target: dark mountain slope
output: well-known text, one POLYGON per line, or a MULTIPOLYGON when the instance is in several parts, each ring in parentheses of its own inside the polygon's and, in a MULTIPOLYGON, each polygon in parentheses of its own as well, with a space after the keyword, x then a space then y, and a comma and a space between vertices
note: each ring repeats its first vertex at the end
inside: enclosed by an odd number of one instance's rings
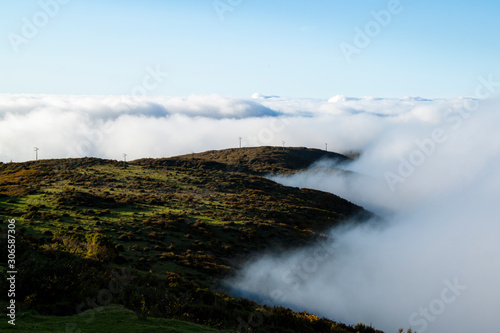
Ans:
MULTIPOLYGON (((310 149, 262 147, 204 153, 164 159, 147 159, 127 163, 93 158, 52 160, 0 164, 0 220, 16 218, 19 245, 18 260, 23 279, 19 281, 17 298, 22 309, 36 309, 47 314, 67 314, 74 311, 82 300, 93 296, 113 279, 112 268, 124 269, 132 272, 134 279, 124 292, 116 296, 112 301, 136 310, 140 317, 146 309, 149 315, 187 320, 219 328, 236 329, 239 324, 238 318, 246 318, 259 307, 254 303, 215 293, 219 286, 218 282, 239 267, 244 260, 263 251, 287 249, 305 245, 325 236, 322 232, 354 216, 371 217, 369 212, 335 195, 313 190, 285 187, 260 176, 275 172, 292 173, 307 167, 324 156, 348 160, 340 155, 310 149), (85 267, 85 275, 79 271, 85 267)), ((278 308, 266 308, 271 314, 263 328, 278 332, 292 332, 294 327, 305 327, 303 331, 332 332, 354 332, 352 328, 278 308)), ((7 245, 6 229, 2 226, 0 241, 2 249, 7 245)), ((0 269, 6 270, 6 255, 0 258, 0 269)), ((2 298, 8 293, 2 289, 2 298)))
POLYGON ((230 171, 236 171, 256 174, 260 175, 281 173, 282 174, 292 173, 306 169, 318 160, 325 158, 336 160, 340 163, 345 163, 351 161, 349 157, 336 153, 317 149, 301 148, 294 148, 270 147, 243 148, 236 148, 198 153, 163 159, 142 159, 133 162, 134 164, 156 166, 177 166, 181 165, 190 166, 197 166, 219 170, 230 171))

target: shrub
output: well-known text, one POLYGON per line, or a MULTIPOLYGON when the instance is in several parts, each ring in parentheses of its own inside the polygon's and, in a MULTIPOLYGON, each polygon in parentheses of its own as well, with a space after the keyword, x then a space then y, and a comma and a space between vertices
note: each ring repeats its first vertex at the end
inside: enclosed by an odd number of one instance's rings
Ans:
POLYGON ((117 254, 115 249, 115 245, 109 236, 105 235, 101 233, 90 233, 86 235, 86 246, 87 250, 86 255, 89 258, 98 260, 104 262, 111 262, 115 258, 117 254))
MULTIPOLYGON (((22 274, 17 275, 16 297, 19 301, 20 311, 33 309, 43 314, 58 315, 70 315, 75 313, 78 305, 88 296, 105 286, 111 276, 105 266, 94 260, 81 258, 78 254, 38 246, 31 242, 29 238, 19 237, 19 248, 18 257, 19 265, 18 269, 22 274)), ((0 291, 6 295, 7 284, 0 284, 0 291)), ((0 277, 5 280, 3 276, 0 277)))

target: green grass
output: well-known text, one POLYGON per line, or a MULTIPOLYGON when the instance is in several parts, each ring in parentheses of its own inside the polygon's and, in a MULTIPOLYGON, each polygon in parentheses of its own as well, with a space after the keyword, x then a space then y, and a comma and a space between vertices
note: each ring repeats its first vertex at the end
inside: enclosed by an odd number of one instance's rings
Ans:
MULTIPOLYGON (((266 179, 263 175, 271 173, 292 173, 307 167, 318 158, 339 156, 317 150, 262 147, 204 153, 158 160, 148 159, 127 163, 93 158, 33 161, 34 162, 0 164, 0 221, 15 217, 19 240, 23 234, 25 251, 51 263, 52 253, 73 253, 80 259, 96 259, 89 250, 88 238, 100 233, 111 241, 105 247, 116 249, 110 267, 130 269, 144 279, 117 302, 135 310, 137 298, 148 298, 157 316, 173 317, 164 313, 188 304, 195 318, 184 316, 184 308, 175 313, 174 318, 212 325, 216 319, 222 327, 233 328, 234 312, 246 317, 257 305, 231 300, 225 308, 212 310, 214 295, 202 298, 197 288, 220 291, 222 280, 236 271, 251 257, 276 248, 283 250, 311 244, 316 239, 326 237, 324 231, 354 215, 368 213, 360 207, 334 195, 318 191, 286 187, 266 179), (181 287, 172 287, 166 282, 173 273, 181 276, 181 287), (172 289, 169 298, 159 299, 155 296, 165 293, 165 286, 172 289), (176 292, 189 296, 186 301, 176 292)), ((101 330, 98 317, 93 323, 78 326, 84 332, 138 332, 159 330, 162 325, 175 332, 176 326, 182 326, 178 332, 206 332, 198 326, 187 327, 185 323, 152 319, 143 323, 124 309, 105 308, 106 318, 115 323, 101 330)), ((69 319, 78 321, 82 317, 40 317, 25 313, 19 315, 19 326, 26 330, 57 332, 50 325, 64 325, 69 319)), ((18 301, 29 309, 38 309, 44 313, 59 313, 40 309, 53 304, 26 294, 18 301)), ((291 311, 281 315, 277 310, 275 328, 298 316, 291 311)), ((103 286, 93 280, 86 292, 90 297, 103 286)), ((54 276, 65 279, 69 273, 64 267, 54 266, 58 269, 54 276)), ((34 283, 31 293, 41 294, 40 287, 34 283)), ((0 257, 0 275, 6 263, 0 257)), ((0 232, 5 235, 5 226, 0 226, 0 232)), ((72 265, 69 259, 60 265, 72 265)), ((94 277, 104 283, 96 271, 94 277)), ((308 322, 307 315, 298 322, 308 322)), ((0 234, 0 244, 6 241, 0 234)), ((67 302, 81 302, 73 298, 67 302)))
POLYGON ((179 333, 196 333, 235 332, 233 331, 220 331, 203 326, 177 320, 173 320, 156 318, 147 318, 147 320, 139 320, 135 313, 120 306, 107 306, 89 310, 77 315, 64 317, 34 315, 28 312, 19 314, 16 319, 16 326, 8 325, 5 314, 0 324, 0 332, 6 332, 13 331, 20 332, 57 333, 115 333, 145 333, 156 332, 179 333))

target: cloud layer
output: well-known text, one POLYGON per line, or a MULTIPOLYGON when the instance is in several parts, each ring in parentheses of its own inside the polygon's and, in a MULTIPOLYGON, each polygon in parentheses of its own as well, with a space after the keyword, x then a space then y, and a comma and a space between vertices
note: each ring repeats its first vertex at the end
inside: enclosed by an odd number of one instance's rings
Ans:
POLYGON ((287 177, 275 176, 271 179, 286 185, 319 189, 332 192, 371 209, 387 220, 382 224, 369 223, 356 227, 345 227, 328 231, 335 242, 274 256, 265 256, 248 264, 235 281, 228 282, 237 292, 273 304, 282 304, 300 311, 307 310, 326 317, 352 324, 363 322, 394 333, 400 327, 411 327, 419 332, 497 332, 497 307, 500 292, 496 285, 500 271, 500 246, 496 237, 500 232, 498 200, 500 193, 500 140, 496 128, 500 121, 498 103, 479 101, 473 107, 451 108, 457 101, 418 102, 409 112, 399 112, 385 121, 384 128, 366 145, 360 159, 348 166, 338 166, 332 161, 322 161, 306 172, 287 177), (340 167, 355 173, 332 172, 328 167, 340 167))
POLYGON ((26 161, 34 158, 33 147, 40 147, 40 158, 55 158, 93 156, 120 160, 122 153, 127 153, 130 159, 146 157, 162 157, 214 149, 234 147, 238 145, 238 138, 243 137, 243 146, 281 145, 284 140, 288 146, 303 146, 323 148, 327 142, 330 150, 343 151, 364 149, 383 132, 407 123, 424 127, 438 121, 444 108, 463 103, 461 99, 431 101, 415 98, 396 99, 352 98, 337 96, 329 100, 309 99, 290 99, 259 94, 247 99, 221 97, 217 95, 178 97, 153 97, 135 98, 123 96, 65 96, 43 95, 7 95, 0 95, 0 161, 26 161))
POLYGON ((329 99, 291 99, 268 95, 256 94, 250 99, 227 98, 215 95, 178 98, 155 97, 16 95, 0 95, 0 161, 26 161, 34 158, 33 146, 40 147, 40 158, 51 158, 91 156, 119 159, 124 152, 132 159, 147 157, 162 157, 237 146, 239 137, 243 138, 243 146, 278 145, 317 147, 340 152, 362 151, 361 158, 347 166, 337 166, 331 161, 322 161, 309 171, 292 177, 273 177, 275 181, 294 186, 315 188, 335 193, 372 210, 387 219, 384 225, 366 224, 360 227, 330 230, 335 242, 290 253, 263 257, 249 264, 232 286, 246 295, 308 311, 352 324, 359 322, 370 323, 389 332, 412 325, 419 332, 494 332, 497 326, 496 312, 500 293, 496 285, 500 270, 499 222, 500 168, 499 103, 467 98, 448 100, 362 98, 335 96, 329 99), (331 166, 343 168, 352 173, 331 173, 331 166))

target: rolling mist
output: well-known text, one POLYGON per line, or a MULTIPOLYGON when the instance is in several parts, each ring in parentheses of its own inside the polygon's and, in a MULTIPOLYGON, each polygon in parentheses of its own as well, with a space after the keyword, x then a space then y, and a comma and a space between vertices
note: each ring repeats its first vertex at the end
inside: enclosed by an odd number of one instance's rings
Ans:
POLYGON ((312 247, 274 255, 266 255, 248 263, 235 279, 227 281, 234 292, 272 305, 285 305, 297 311, 307 311, 338 321, 354 325, 359 322, 372 325, 387 332, 397 332, 398 328, 411 328, 418 332, 497 332, 499 324, 497 315, 500 292, 497 283, 500 272, 500 246, 497 238, 500 233, 500 137, 497 129, 500 119, 497 102, 482 102, 469 109, 436 109, 424 126, 421 122, 407 121, 380 133, 365 148, 359 159, 348 165, 337 165, 335 161, 322 160, 304 172, 289 176, 271 176, 272 180, 288 186, 317 189, 334 193, 363 206, 383 218, 384 222, 368 221, 350 221, 341 227, 328 230, 329 240, 312 247))
POLYGON ((78 96, 64 95, 28 95, 0 94, 0 162, 20 162, 34 159, 33 147, 40 148, 39 155, 41 159, 91 156, 112 159, 121 159, 124 152, 130 159, 167 157, 209 150, 238 147, 240 136, 244 147, 263 146, 281 146, 284 140, 286 146, 318 148, 324 149, 327 142, 330 151, 345 152, 355 150, 364 150, 372 144, 373 140, 405 123, 425 127, 439 119, 440 110, 475 101, 469 98, 441 100, 429 100, 411 97, 400 99, 334 97, 330 99, 309 99, 289 98, 256 94, 251 98, 238 98, 215 95, 192 95, 185 97, 78 96))
POLYGON ((240 136, 244 147, 270 145, 304 146, 329 150, 341 152, 361 151, 360 157, 348 165, 339 165, 334 161, 322 160, 304 172, 290 176, 271 176, 272 180, 290 186, 313 188, 334 193, 368 209, 384 220, 348 221, 343 227, 324 231, 331 235, 328 242, 290 252, 263 256, 249 262, 237 277, 227 282, 235 293, 274 305, 285 305, 299 311, 303 310, 353 325, 360 322, 391 332, 410 327, 418 332, 496 332, 499 291, 497 282, 500 271, 499 219, 500 177, 499 102, 475 98, 427 99, 412 97, 398 99, 336 96, 329 99, 295 99, 269 95, 256 94, 247 99, 217 96, 153 97, 19 95, 0 95, 0 162, 34 160, 33 146, 40 147, 39 158, 94 157, 118 159, 126 152, 129 160, 146 157, 163 157, 238 146, 240 136))

